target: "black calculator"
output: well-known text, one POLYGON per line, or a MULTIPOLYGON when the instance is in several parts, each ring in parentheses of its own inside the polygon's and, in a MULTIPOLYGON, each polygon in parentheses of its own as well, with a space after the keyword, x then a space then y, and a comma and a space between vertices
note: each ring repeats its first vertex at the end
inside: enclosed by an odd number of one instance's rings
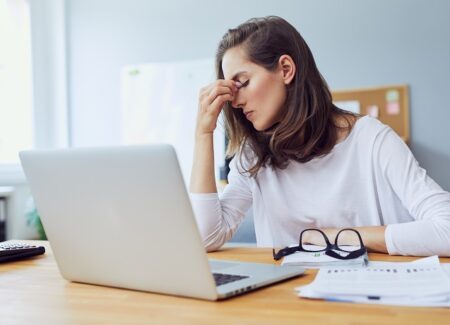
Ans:
POLYGON ((18 260, 46 253, 45 252, 45 247, 12 241, 6 241, 4 242, 0 242, 0 263, 18 260))

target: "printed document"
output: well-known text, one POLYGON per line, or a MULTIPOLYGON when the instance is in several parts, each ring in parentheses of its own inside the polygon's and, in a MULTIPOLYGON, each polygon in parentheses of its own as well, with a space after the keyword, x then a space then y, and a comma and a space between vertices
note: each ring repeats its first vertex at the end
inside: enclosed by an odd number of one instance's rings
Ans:
POLYGON ((439 257, 435 256, 411 262, 404 263, 394 262, 370 262, 366 268, 341 267, 323 268, 319 271, 314 281, 309 285, 296 288, 300 297, 335 301, 416 306, 450 306, 450 269, 448 264, 439 264, 439 257))

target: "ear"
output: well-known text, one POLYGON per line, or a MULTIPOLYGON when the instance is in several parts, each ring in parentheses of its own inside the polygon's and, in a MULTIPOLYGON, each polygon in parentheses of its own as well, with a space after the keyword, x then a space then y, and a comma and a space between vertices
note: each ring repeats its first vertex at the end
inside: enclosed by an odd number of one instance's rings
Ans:
POLYGON ((285 54, 279 58, 279 66, 280 70, 282 73, 282 77, 285 84, 285 85, 289 85, 293 79, 295 75, 296 71, 296 66, 293 60, 289 55, 285 54))

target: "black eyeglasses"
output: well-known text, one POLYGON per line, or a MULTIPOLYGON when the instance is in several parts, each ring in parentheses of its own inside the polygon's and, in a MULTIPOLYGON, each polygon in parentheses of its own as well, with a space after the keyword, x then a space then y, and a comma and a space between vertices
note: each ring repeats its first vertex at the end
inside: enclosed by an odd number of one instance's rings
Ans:
POLYGON ((337 233, 334 244, 332 244, 324 232, 319 229, 311 228, 303 230, 300 234, 299 241, 299 246, 290 247, 286 247, 282 249, 277 252, 273 248, 273 259, 278 260, 285 256, 292 254, 298 251, 315 253, 313 252, 325 252, 325 254, 333 258, 345 260, 357 258, 365 254, 367 250, 363 243, 361 236, 357 230, 349 228, 342 229, 337 233), (307 232, 311 231, 317 232, 322 235, 323 239, 323 245, 317 246, 316 249, 307 247, 305 248, 302 242, 303 235, 307 232), (356 250, 350 250, 346 249, 346 245, 339 245, 341 234, 346 232, 350 232, 345 235, 350 236, 355 236, 359 239, 360 247, 356 250))

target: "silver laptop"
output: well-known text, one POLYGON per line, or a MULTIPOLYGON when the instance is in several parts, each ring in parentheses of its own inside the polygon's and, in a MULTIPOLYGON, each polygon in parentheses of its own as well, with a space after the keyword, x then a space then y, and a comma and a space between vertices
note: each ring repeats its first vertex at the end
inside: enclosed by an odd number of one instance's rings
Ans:
POLYGON ((21 162, 61 274, 66 279, 72 281, 205 299, 216 300, 234 296, 266 285, 302 274, 305 270, 295 266, 284 267, 268 264, 208 260, 197 226, 174 149, 169 145, 134 146, 24 151, 20 153, 21 162))

